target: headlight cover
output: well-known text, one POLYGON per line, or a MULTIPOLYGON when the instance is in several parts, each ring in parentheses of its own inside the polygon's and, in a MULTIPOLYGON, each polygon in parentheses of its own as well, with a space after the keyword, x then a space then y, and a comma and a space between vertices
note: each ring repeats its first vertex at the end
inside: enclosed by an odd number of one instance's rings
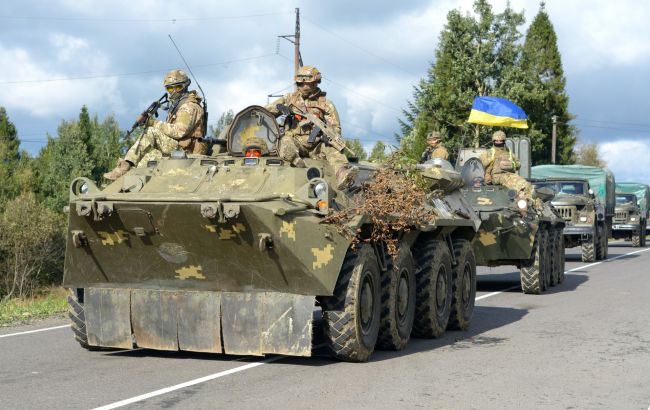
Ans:
POLYGON ((322 181, 320 182, 319 182, 313 186, 314 195, 318 198, 323 199, 327 198, 328 187, 327 186, 326 182, 322 181))
POLYGON ((525 199, 521 199, 517 201, 517 204, 518 208, 522 210, 527 209, 528 205, 528 203, 525 199))

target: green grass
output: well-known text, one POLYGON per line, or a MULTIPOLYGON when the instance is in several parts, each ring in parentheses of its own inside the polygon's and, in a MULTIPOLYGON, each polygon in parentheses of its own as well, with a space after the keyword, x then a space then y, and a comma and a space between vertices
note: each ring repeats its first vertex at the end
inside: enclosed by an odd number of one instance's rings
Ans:
POLYGON ((51 290, 48 294, 29 299, 12 299, 5 301, 0 301, 0 326, 7 326, 30 322, 34 320, 41 319, 61 314, 67 310, 66 291, 61 288, 51 290))

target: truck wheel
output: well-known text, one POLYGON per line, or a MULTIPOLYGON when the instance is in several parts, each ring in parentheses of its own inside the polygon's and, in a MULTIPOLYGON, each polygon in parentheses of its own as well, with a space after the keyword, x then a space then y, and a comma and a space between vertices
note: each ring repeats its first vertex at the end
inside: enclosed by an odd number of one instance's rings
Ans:
POLYGON ((641 227, 642 232, 641 233, 641 247, 645 247, 646 245, 646 238, 647 232, 646 223, 644 220, 643 223, 641 227))
POLYGON ((605 260, 608 258, 608 247, 609 231, 608 227, 605 223, 603 226, 603 234, 602 238, 603 242, 602 247, 602 259, 605 260))
POLYGON ((633 233, 631 238, 632 246, 635 247, 640 247, 641 245, 641 233, 639 232, 637 233, 633 233))
POLYGON ((372 247, 364 244, 355 251, 349 249, 344 261, 335 287, 333 296, 325 299, 322 304, 324 329, 327 344, 334 356, 341 360, 355 362, 367 361, 374 349, 378 337, 380 317, 380 277, 378 263, 372 247))
POLYGON ((475 305, 476 289, 476 264, 474 252, 469 241, 462 239, 453 240, 453 245, 454 253, 457 264, 452 271, 452 294, 451 311, 447 329, 468 330, 475 305))
POLYGON ((414 250, 414 255, 416 262, 416 301, 415 318, 413 330, 413 335, 418 337, 433 338, 439 337, 444 333, 448 323, 451 309, 452 293, 452 278, 451 255, 449 249, 444 241, 436 240, 426 240, 416 243, 414 250))
POLYGON ((596 228, 596 232, 595 245, 594 250, 595 248, 595 260, 602 260, 604 255, 603 240, 603 232, 602 225, 598 224, 596 228))
POLYGON ((535 237, 535 241, 533 249, 533 254, 530 260, 523 262, 520 271, 520 279, 523 292, 527 294, 541 294, 543 289, 543 274, 546 261, 544 257, 545 251, 545 247, 542 241, 542 236, 543 228, 540 227, 535 237))
POLYGON ((582 242, 581 246, 582 250, 582 262, 594 262, 595 260, 596 232, 594 232, 594 235, 592 235, 591 239, 585 242, 582 242))
POLYGON ((563 283, 565 278, 565 254, 564 239, 563 228, 557 232, 558 234, 558 243, 557 243, 559 259, 558 276, 558 284, 563 283))
POLYGON ((415 275, 415 266, 412 254, 409 248, 401 246, 393 265, 382 274, 381 314, 379 335, 377 342, 377 346, 384 349, 397 350, 403 349, 408 343, 413 326, 415 311, 416 286, 415 275))

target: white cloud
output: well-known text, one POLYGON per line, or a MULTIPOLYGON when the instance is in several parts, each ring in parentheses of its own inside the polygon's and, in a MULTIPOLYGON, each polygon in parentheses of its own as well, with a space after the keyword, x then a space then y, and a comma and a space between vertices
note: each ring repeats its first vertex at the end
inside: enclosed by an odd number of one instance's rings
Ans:
POLYGON ((635 182, 650 183, 650 168, 644 166, 650 156, 650 142, 642 140, 618 140, 614 142, 601 143, 598 148, 599 154, 607 163, 609 169, 614 173, 617 182, 635 182))
POLYGON ((49 39, 53 47, 49 50, 57 58, 51 59, 46 53, 39 53, 36 57, 23 48, 10 48, 0 43, 0 61, 9 62, 3 65, 0 81, 12 81, 4 86, 7 92, 0 94, 0 104, 10 110, 21 110, 38 117, 44 117, 56 115, 62 112, 76 112, 84 104, 101 106, 112 111, 121 112, 123 103, 117 88, 117 78, 100 78, 81 81, 31 81, 59 79, 77 75, 86 75, 90 73, 100 73, 108 71, 108 57, 98 51, 90 51, 86 40, 62 34, 52 34, 49 39))

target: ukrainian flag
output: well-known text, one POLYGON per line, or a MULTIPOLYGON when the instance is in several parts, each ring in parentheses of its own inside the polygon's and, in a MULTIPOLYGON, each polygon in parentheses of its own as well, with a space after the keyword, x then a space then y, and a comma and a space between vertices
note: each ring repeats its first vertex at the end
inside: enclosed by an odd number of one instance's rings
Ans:
POLYGON ((475 97, 468 121, 469 123, 473 123, 491 126, 497 126, 528 129, 527 120, 527 116, 522 109, 511 101, 501 98, 489 96, 475 97))

